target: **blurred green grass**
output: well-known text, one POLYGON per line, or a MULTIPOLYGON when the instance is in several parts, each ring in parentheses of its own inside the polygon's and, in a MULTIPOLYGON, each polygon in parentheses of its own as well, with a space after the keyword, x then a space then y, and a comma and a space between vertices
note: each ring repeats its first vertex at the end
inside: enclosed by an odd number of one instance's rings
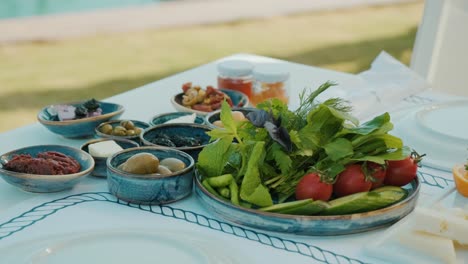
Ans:
POLYGON ((51 42, 35 42, 5 45, 0 45, 0 117, 3 121, 0 125, 0 131, 4 131, 36 121, 36 112, 45 105, 58 102, 73 101, 91 98, 102 99, 132 89, 204 63, 235 53, 252 53, 345 72, 356 73, 367 69, 374 58, 383 49, 404 63, 409 64, 417 27, 422 16, 423 1, 414 3, 333 11, 315 12, 261 19, 209 25, 192 26, 88 37, 51 42))

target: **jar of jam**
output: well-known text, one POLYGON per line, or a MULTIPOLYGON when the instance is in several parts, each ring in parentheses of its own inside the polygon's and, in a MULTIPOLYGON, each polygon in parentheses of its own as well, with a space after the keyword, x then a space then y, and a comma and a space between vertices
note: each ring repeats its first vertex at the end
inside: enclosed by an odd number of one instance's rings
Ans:
POLYGON ((252 77, 252 71, 254 67, 251 63, 241 60, 229 60, 221 62, 217 65, 218 71, 218 89, 229 89, 238 91, 243 93, 247 95, 250 99, 251 95, 253 78, 252 77))
POLYGON ((256 105, 261 102, 271 98, 276 98, 288 104, 289 77, 289 72, 285 70, 284 66, 280 64, 263 64, 261 65, 257 65, 253 71, 254 83, 252 91, 252 95, 250 99, 251 104, 255 106, 256 105))

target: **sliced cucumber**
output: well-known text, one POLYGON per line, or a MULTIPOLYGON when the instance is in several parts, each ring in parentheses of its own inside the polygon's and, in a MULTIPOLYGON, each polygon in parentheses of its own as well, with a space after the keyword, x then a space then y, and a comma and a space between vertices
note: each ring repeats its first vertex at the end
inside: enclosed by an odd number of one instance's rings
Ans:
POLYGON ((327 208, 329 206, 327 202, 321 201, 320 200, 314 201, 311 199, 305 199, 301 200, 277 204, 259 209, 259 210, 267 212, 272 212, 285 214, 302 215, 316 215, 327 208))
POLYGON ((350 195, 335 199, 329 202, 330 206, 321 213, 324 215, 339 215, 357 213, 366 212, 382 208, 390 205, 403 199, 407 194, 405 190, 399 187, 389 186, 384 186, 386 187, 379 188, 369 192, 363 192, 350 195))

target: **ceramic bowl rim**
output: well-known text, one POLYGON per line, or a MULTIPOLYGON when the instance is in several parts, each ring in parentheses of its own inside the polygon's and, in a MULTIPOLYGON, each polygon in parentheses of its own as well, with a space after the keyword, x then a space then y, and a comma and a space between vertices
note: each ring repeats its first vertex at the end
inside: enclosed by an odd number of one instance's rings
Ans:
POLYGON ((241 207, 225 201, 215 196, 206 190, 201 183, 199 177, 200 175, 197 169, 195 172, 195 184, 197 188, 204 193, 204 195, 213 200, 219 203, 232 209, 239 210, 262 217, 274 217, 280 219, 306 221, 335 220, 348 220, 371 217, 382 214, 400 207, 404 204, 414 199, 418 196, 420 189, 421 184, 418 176, 410 183, 415 185, 413 192, 407 196, 402 200, 396 203, 389 206, 383 208, 362 213, 358 213, 341 215, 320 215, 316 216, 298 215, 284 214, 272 212, 267 212, 249 208, 241 207))
POLYGON ((22 150, 26 150, 35 147, 41 147, 48 148, 52 147, 57 148, 55 147, 65 148, 73 151, 80 152, 84 155, 89 162, 91 162, 90 166, 84 170, 80 170, 79 172, 71 174, 61 174, 57 175, 39 174, 35 174, 16 172, 7 170, 0 166, 0 172, 2 176, 5 174, 8 176, 24 179, 53 181, 58 180, 70 180, 88 175, 92 172, 95 166, 95 162, 92 156, 88 153, 80 149, 68 146, 62 145, 32 145, 34 146, 29 146, 16 149, 0 155, 0 157, 8 156, 22 150))
POLYGON ((206 133, 214 129, 212 129, 212 128, 207 125, 203 124, 189 123, 170 123, 168 124, 162 124, 147 128, 147 129, 143 130, 141 134, 140 135, 140 139, 143 143, 143 145, 150 146, 157 146, 163 148, 180 150, 184 151, 189 150, 196 150, 204 147, 214 142, 208 141, 208 143, 199 146, 187 147, 171 147, 154 144, 155 143, 150 142, 144 138, 144 136, 147 132, 151 130, 155 130, 162 127, 175 127, 173 126, 182 127, 194 127, 204 129, 206 133))
POLYGON ((74 105, 85 102, 86 101, 74 101, 76 102, 71 102, 54 104, 48 105, 44 107, 38 112, 37 116, 37 120, 41 123, 47 125, 53 125, 57 126, 62 125, 68 125, 84 123, 91 121, 92 122, 102 120, 104 120, 123 113, 125 110, 124 106, 116 103, 106 102, 101 102, 104 103, 109 104, 117 106, 117 110, 104 114, 97 116, 83 118, 79 119, 60 121, 56 120, 56 121, 44 119, 40 116, 42 112, 47 111, 47 108, 57 105, 74 105))
POLYGON ((114 119, 116 120, 111 120, 103 122, 97 126, 95 127, 94 131, 97 136, 101 138, 108 138, 115 139, 113 138, 122 139, 135 139, 139 138, 140 134, 135 135, 131 136, 123 136, 111 135, 103 133, 98 129, 101 127, 107 124, 111 124, 123 121, 131 121, 136 125, 134 126, 138 126, 137 123, 143 124, 147 126, 148 127, 142 128, 144 127, 138 127, 143 129, 141 133, 146 129, 152 126, 146 122, 138 120, 126 119, 114 119))
POLYGON ((191 170, 193 170, 195 166, 195 162, 193 158, 188 154, 182 151, 176 149, 166 148, 162 148, 158 146, 142 146, 140 147, 128 148, 114 154, 107 159, 106 164, 107 169, 111 171, 116 174, 114 176, 127 178, 138 179, 156 180, 159 179, 170 178, 178 176, 185 174, 191 170), (161 150, 165 151, 174 152, 187 158, 191 162, 188 166, 182 170, 173 173, 168 175, 156 174, 157 173, 149 174, 136 174, 127 172, 119 169, 111 165, 112 160, 116 158, 119 155, 134 151, 141 150, 134 154, 143 152, 148 149, 153 150, 161 150))
MULTIPOLYGON (((181 96, 185 93, 182 92, 178 93, 172 97, 171 98, 171 103, 176 106, 181 107, 179 108, 184 109, 184 112, 189 112, 198 114, 202 116, 206 116, 208 114, 213 112, 214 111, 209 112, 194 110, 190 108, 186 107, 178 102, 177 102, 176 98, 181 96)), ((242 108, 247 106, 251 103, 247 95, 239 91, 230 89, 217 89, 225 93, 225 91, 227 91, 239 94, 245 102, 243 106, 232 106, 242 108)))

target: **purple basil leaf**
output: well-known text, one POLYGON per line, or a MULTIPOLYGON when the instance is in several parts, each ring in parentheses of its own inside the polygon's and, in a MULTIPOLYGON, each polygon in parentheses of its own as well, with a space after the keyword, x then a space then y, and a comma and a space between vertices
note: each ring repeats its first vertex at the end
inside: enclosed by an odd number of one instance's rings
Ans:
POLYGON ((265 122, 266 122, 271 119, 271 117, 269 113, 263 110, 255 110, 247 114, 246 118, 255 126, 258 127, 264 127, 265 122))
POLYGON ((289 133, 288 132, 284 127, 278 127, 273 123, 269 121, 268 121, 264 123, 265 130, 266 128, 271 138, 278 143, 289 152, 292 150, 292 144, 289 133))

